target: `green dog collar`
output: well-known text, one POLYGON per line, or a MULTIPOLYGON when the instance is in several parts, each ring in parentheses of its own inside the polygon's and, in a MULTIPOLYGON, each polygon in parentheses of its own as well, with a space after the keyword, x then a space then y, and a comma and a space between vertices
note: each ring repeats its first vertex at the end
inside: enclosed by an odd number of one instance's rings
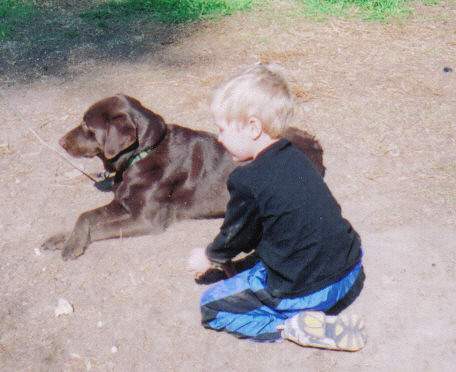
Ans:
POLYGON ((132 165, 148 156, 152 151, 155 147, 156 146, 150 146, 145 148, 137 154, 133 156, 128 160, 126 169, 127 168, 131 167, 132 165))

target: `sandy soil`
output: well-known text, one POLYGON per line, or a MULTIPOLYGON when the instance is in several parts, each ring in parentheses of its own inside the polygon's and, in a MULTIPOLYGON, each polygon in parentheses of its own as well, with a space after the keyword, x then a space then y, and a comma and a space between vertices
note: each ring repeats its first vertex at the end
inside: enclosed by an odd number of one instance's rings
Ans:
MULTIPOLYGON (((453 371, 456 357, 456 143, 456 3, 445 1, 433 8, 418 7, 414 16, 404 22, 386 25, 356 21, 332 20, 318 23, 292 16, 284 3, 276 2, 278 8, 233 16, 220 22, 203 24, 155 52, 146 53, 128 62, 104 62, 102 58, 69 63, 70 76, 47 76, 31 82, 3 85, 0 91, 0 186, 2 191, 0 279, 0 371, 284 371, 360 370, 365 371, 453 371), (211 89, 220 79, 257 60, 274 60, 282 63, 288 70, 300 109, 295 125, 315 133, 324 145, 328 182, 348 218, 363 237, 367 280, 362 294, 350 309, 366 317, 369 340, 365 350, 353 354, 301 348, 291 343, 259 344, 235 339, 230 335, 208 331, 199 326, 198 298, 205 287, 196 285, 185 268, 189 249, 207 244, 218 230, 222 220, 187 221, 174 225, 160 235, 95 243, 75 262, 63 262, 58 254, 38 251, 42 241, 59 230, 71 228, 80 213, 107 202, 112 196, 97 191, 84 176, 76 176, 71 167, 41 145, 31 133, 29 127, 51 144, 79 121, 84 110, 97 99, 119 92, 133 95, 168 120, 192 127, 213 130, 207 104, 211 89), (74 314, 56 318, 53 312, 61 296, 74 306, 74 314), (454 67, 454 73, 443 73, 444 66, 454 67)), ((79 161, 89 172, 101 169, 96 160, 79 161)))

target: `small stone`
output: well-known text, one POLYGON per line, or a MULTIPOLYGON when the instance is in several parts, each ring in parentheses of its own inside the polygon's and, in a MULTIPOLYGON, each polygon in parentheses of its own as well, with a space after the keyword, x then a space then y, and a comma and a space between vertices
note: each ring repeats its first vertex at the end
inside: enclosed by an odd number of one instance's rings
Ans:
POLYGON ((311 82, 306 82, 302 84, 302 88, 305 90, 310 90, 312 88, 314 84, 311 82))
POLYGON ((111 354, 112 353, 114 354, 118 352, 118 348, 116 346, 112 346, 111 350, 111 354))
POLYGON ((104 327, 103 326, 103 322, 102 321, 98 321, 97 323, 97 327, 100 328, 104 327))
POLYGON ((36 256, 41 256, 42 254, 39 248, 34 248, 34 252, 36 256))
POLYGON ((432 263, 432 267, 435 267, 437 265, 434 263, 432 263))
POLYGON ((61 315, 69 315, 73 313, 74 311, 73 307, 67 300, 63 298, 59 298, 57 307, 54 309, 55 317, 57 317, 61 315))
POLYGON ((390 155, 394 157, 398 157, 401 153, 399 147, 394 144, 393 144, 389 147, 388 151, 390 155))

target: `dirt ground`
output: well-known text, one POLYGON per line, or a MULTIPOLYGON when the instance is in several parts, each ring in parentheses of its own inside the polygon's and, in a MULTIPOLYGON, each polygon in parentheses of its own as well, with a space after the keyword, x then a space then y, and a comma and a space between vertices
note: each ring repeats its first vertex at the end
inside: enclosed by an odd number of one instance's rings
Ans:
MULTIPOLYGON (((159 48, 120 62, 87 56, 67 61, 66 71, 19 84, 13 75, 5 76, 0 92, 0 186, 2 190, 0 224, 1 239, 0 276, 0 371, 347 371, 454 371, 456 356, 456 84, 456 2, 447 0, 434 7, 417 6, 415 14, 405 21, 387 24, 331 19, 321 23, 290 15, 286 2, 274 2, 276 7, 192 26, 159 48), (324 145, 328 183, 348 218, 364 239, 366 280, 363 292, 349 310, 365 316, 369 340, 365 349, 355 354, 301 348, 289 342, 262 344, 238 340, 230 335, 208 331, 201 327, 198 302, 204 287, 196 285, 185 267, 189 249, 208 244, 217 232, 222 220, 185 221, 171 226, 164 234, 94 243, 77 261, 63 262, 58 254, 38 250, 45 238, 62 229, 70 229, 80 213, 108 202, 112 195, 97 191, 91 183, 36 140, 29 127, 54 146, 61 135, 78 123, 85 109, 98 99, 121 91, 135 97, 171 122, 213 131, 207 103, 211 88, 224 77, 257 60, 272 60, 284 64, 297 97, 299 109, 295 125, 312 131, 324 145), (74 306, 74 314, 54 317, 54 309, 62 296, 74 306), (444 73, 443 67, 453 67, 453 72, 444 73)), ((95 160, 77 160, 90 172, 99 170, 102 165, 95 160)))

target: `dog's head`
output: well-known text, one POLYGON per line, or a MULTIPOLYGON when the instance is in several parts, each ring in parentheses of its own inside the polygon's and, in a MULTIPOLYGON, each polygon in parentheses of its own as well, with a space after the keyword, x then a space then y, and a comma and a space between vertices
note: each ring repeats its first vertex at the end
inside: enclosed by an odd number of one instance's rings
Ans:
POLYGON ((119 94, 115 96, 106 98, 92 105, 86 112, 80 125, 70 131, 59 140, 60 145, 71 155, 77 157, 90 157, 99 156, 105 159, 109 160, 136 144, 143 146, 153 146, 162 138, 167 126, 161 117, 146 109, 134 98, 119 94))

